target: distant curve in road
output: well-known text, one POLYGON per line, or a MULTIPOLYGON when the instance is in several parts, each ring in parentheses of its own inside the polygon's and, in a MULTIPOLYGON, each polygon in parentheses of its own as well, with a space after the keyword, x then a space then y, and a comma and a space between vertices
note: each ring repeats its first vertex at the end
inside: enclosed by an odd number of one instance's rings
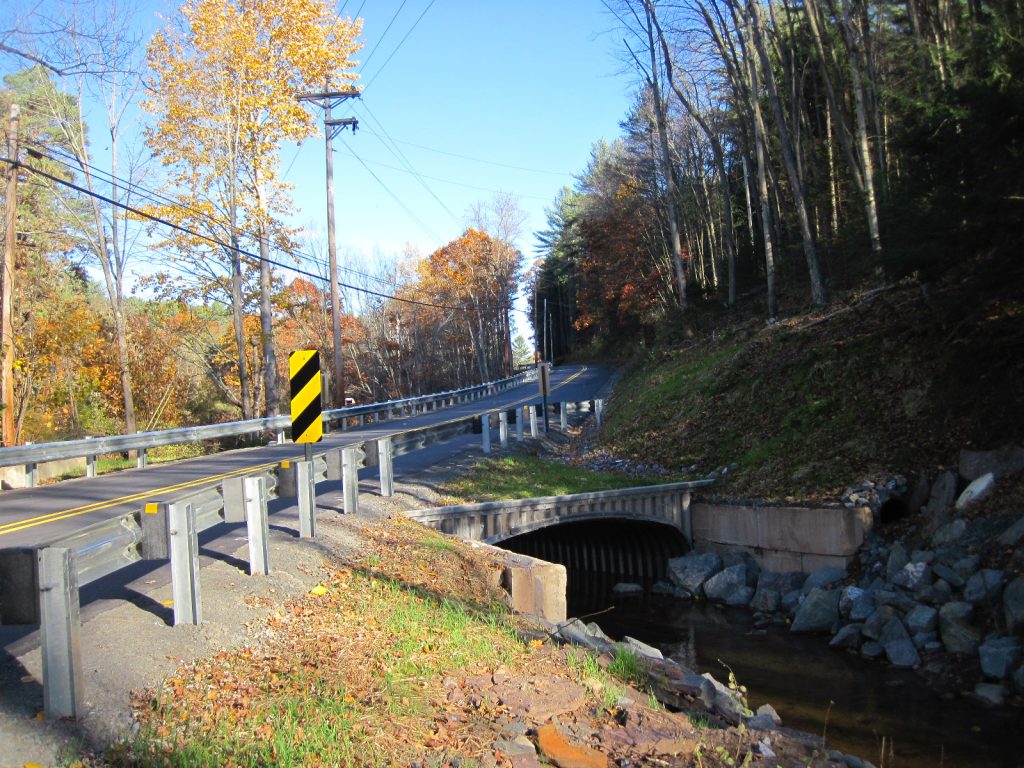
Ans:
MULTIPOLYGON (((33 546, 38 547, 59 540, 90 524, 125 515, 152 501, 172 501, 230 477, 255 473, 285 461, 303 458, 299 447, 292 443, 229 451, 140 469, 126 470, 93 478, 81 478, 45 486, 0 492, 0 548, 33 546)), ((387 421, 345 431, 326 434, 316 452, 383 437, 426 426, 436 426, 495 410, 539 403, 541 399, 535 383, 528 383, 502 393, 469 403, 406 418, 387 421)), ((614 369, 600 366, 562 366, 552 371, 552 401, 579 402, 597 398, 609 382, 614 369)))

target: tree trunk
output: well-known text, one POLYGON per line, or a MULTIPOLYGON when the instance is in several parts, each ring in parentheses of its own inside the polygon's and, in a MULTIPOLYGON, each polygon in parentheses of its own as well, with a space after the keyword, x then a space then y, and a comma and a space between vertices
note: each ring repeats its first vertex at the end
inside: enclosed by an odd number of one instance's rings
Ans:
POLYGON ((749 22, 748 29, 751 35, 751 46, 756 52, 763 72, 769 99, 776 121, 786 171, 790 182, 802 238, 804 252, 811 288, 812 302, 818 306, 826 305, 828 298, 809 216, 803 180, 799 172, 791 135, 776 84, 765 44, 762 15, 757 0, 750 0, 747 4, 749 22))

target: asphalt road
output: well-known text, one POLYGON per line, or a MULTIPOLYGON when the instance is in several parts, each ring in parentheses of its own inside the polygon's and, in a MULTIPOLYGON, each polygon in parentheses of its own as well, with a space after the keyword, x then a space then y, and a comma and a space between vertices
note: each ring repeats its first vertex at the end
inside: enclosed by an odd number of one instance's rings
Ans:
MULTIPOLYGON (((249 474, 285 461, 302 458, 304 449, 290 443, 238 450, 140 469, 126 470, 97 477, 76 479, 36 488, 0 491, 0 548, 40 546, 57 541, 91 524, 130 513, 150 502, 171 501, 217 483, 228 477, 249 474)), ((325 435, 323 442, 315 447, 318 452, 427 426, 434 426, 507 407, 540 403, 537 383, 529 383, 500 394, 446 409, 325 435)), ((551 371, 552 401, 581 402, 601 396, 613 373, 613 369, 597 366, 564 366, 551 371)), ((395 477, 442 460, 454 451, 464 450, 471 440, 479 443, 480 435, 471 435, 395 458, 395 477)), ((371 481, 375 471, 364 471, 359 478, 371 481)))

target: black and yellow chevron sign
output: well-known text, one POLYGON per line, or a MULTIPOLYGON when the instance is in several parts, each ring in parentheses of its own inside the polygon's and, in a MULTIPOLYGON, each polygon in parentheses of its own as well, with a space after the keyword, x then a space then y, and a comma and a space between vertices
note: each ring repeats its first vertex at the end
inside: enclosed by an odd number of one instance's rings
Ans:
POLYGON ((318 350, 299 350, 292 353, 289 358, 291 403, 292 440, 296 443, 314 443, 322 440, 323 428, 321 417, 321 385, 319 355, 318 350))

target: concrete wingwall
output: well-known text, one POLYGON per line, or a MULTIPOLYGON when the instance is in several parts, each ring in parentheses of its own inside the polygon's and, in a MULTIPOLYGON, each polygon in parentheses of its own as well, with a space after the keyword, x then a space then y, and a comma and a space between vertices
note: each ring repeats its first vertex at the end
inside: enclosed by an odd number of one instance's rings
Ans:
POLYGON ((742 550, 750 553, 763 569, 775 572, 800 571, 808 573, 828 565, 846 568, 874 523, 868 508, 811 508, 768 506, 748 506, 701 502, 691 504, 693 545, 694 550, 720 552, 742 550))

